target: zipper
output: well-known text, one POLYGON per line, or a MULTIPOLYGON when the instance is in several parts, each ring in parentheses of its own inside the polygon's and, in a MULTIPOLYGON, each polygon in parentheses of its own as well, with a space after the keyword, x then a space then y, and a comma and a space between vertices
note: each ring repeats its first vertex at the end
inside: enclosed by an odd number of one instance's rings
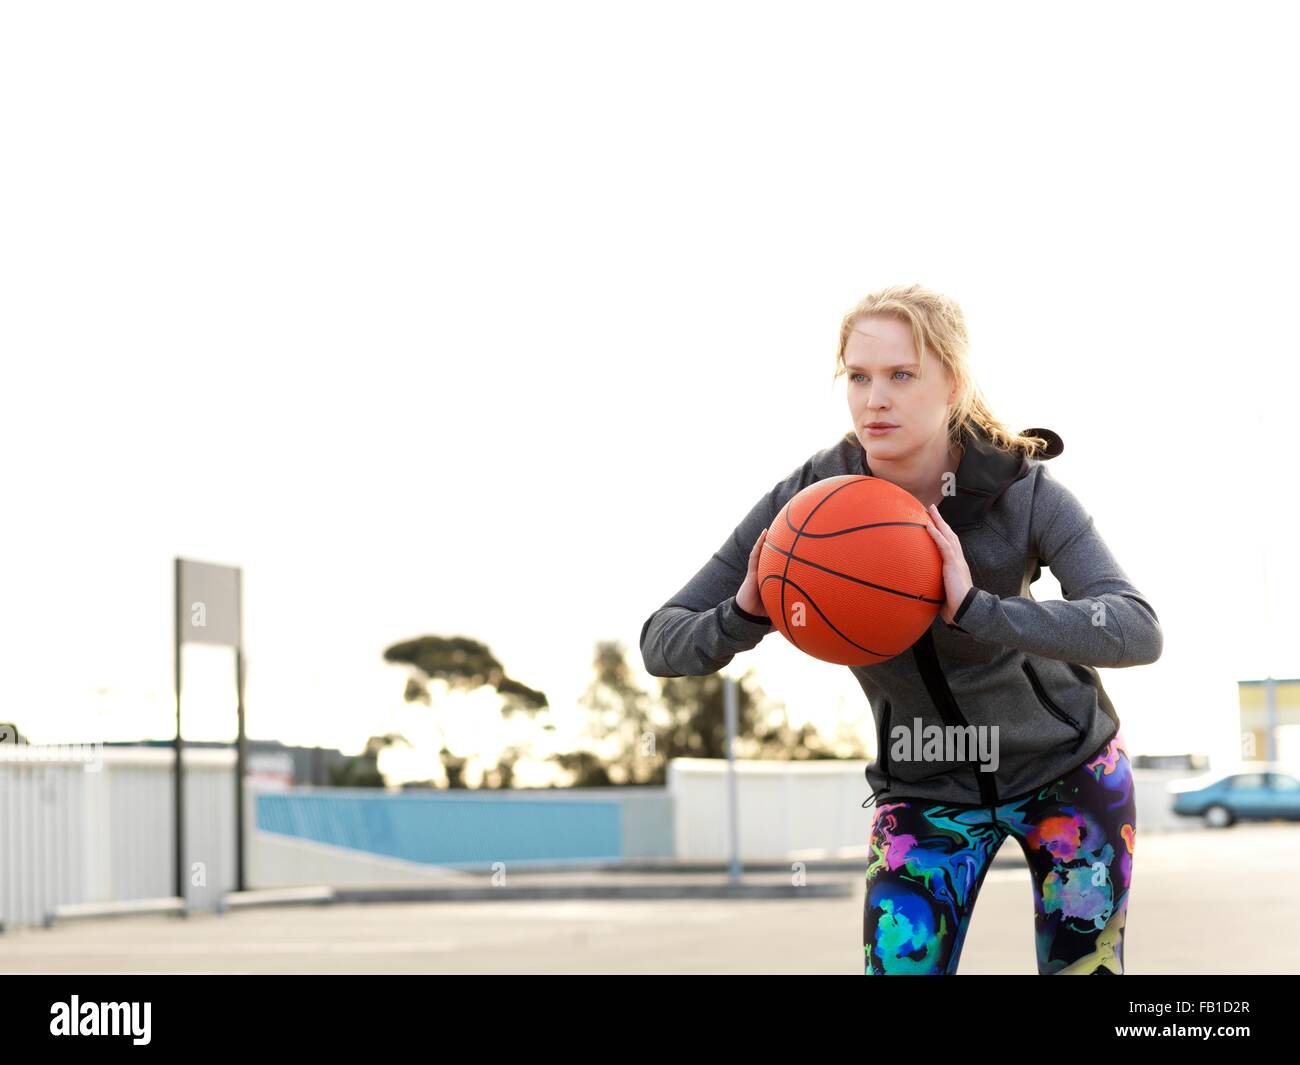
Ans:
POLYGON ((884 704, 884 710, 878 759, 887 784, 889 783, 889 757, 888 752, 892 706, 887 699, 884 704))
POLYGON ((1022 659, 1022 667, 1028 678, 1040 702, 1048 711, 1071 728, 1082 737, 1084 733, 1083 728, 1051 700, 1028 659, 1022 659))
MULTIPOLYGON (((931 631, 927 629, 911 648, 912 656, 930 697, 945 725, 952 725, 966 728, 970 727, 951 691, 939 662, 931 631)), ((974 775, 977 790, 981 797, 981 806, 1000 804, 997 789, 992 777, 997 774, 982 772, 978 763, 971 760, 970 767, 974 775)))
POLYGON ((885 784, 878 794, 874 792, 862 805, 864 809, 874 803, 877 798, 890 790, 890 780, 888 756, 889 730, 892 708, 890 702, 886 699, 883 704, 882 725, 880 732, 882 738, 878 739, 878 750, 877 763, 885 777, 885 784))

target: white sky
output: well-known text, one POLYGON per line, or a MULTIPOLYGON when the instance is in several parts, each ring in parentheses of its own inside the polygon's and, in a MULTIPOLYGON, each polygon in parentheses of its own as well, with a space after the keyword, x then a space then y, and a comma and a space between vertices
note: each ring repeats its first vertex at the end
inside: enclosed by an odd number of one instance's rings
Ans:
MULTIPOLYGON (((6 369, 0 427, 8 486, 0 634, 6 654, 1 715, 40 742, 170 735, 172 557, 244 566, 250 735, 357 750, 373 732, 432 736, 426 712, 402 706, 403 673, 379 659, 388 643, 430 632, 484 639, 515 677, 548 693, 561 726, 571 724, 597 638, 623 638, 638 668, 640 623, 697 570, 770 485, 849 427, 842 382, 829 386, 838 318, 861 295, 884 284, 921 281, 960 300, 973 336, 975 372, 996 413, 1013 427, 1050 426, 1067 445, 1051 471, 1076 492, 1165 627, 1165 654, 1154 666, 1102 672, 1134 751, 1223 750, 1234 746, 1237 679, 1299 676, 1293 474, 1284 451, 1300 381, 1290 317, 1297 293, 1293 35, 1273 5, 1093 4, 1085 12, 1032 5, 259 3, 7 5, 0 20, 1 172, 0 300, 6 369)), ((805 658, 774 634, 734 665, 759 667, 767 691, 827 730, 868 725, 868 706, 848 670, 805 658)), ((230 654, 198 647, 186 652, 188 735, 230 736, 230 654)), ((462 752, 495 742, 491 701, 445 719, 462 752)))

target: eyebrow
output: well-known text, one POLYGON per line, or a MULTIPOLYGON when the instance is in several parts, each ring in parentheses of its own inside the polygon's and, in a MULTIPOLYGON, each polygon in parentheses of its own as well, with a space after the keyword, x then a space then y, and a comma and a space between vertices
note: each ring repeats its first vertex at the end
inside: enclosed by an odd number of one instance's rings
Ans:
MULTIPOLYGON (((901 369, 906 369, 919 368, 920 364, 915 362, 904 364, 899 364, 884 368, 888 370, 895 371, 901 369)), ((854 364, 846 364, 847 369, 858 371, 863 371, 868 369, 854 364)))

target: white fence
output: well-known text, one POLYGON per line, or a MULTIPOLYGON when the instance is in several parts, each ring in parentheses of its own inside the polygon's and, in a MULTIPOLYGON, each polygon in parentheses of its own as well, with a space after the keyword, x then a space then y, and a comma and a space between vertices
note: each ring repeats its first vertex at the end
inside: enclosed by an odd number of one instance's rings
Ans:
MULTIPOLYGON (((0 744, 0 926, 40 924, 57 905, 173 897, 175 893, 173 752, 166 748, 47 747, 0 744)), ((186 904, 195 909, 215 908, 223 892, 234 889, 234 750, 192 748, 185 750, 186 904)))

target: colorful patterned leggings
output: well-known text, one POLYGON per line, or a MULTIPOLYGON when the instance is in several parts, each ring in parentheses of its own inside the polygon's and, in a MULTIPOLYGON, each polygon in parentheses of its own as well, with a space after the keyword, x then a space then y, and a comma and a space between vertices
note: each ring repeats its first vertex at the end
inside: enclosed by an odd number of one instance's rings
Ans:
POLYGON ((1082 765, 1030 794, 995 806, 957 805, 902 799, 877 806, 872 825, 864 914, 865 974, 955 974, 980 885, 1006 836, 1015 836, 1032 870, 1038 974, 1122 974, 1123 934, 1132 870, 1136 821, 1131 767, 1120 731, 1082 765))

